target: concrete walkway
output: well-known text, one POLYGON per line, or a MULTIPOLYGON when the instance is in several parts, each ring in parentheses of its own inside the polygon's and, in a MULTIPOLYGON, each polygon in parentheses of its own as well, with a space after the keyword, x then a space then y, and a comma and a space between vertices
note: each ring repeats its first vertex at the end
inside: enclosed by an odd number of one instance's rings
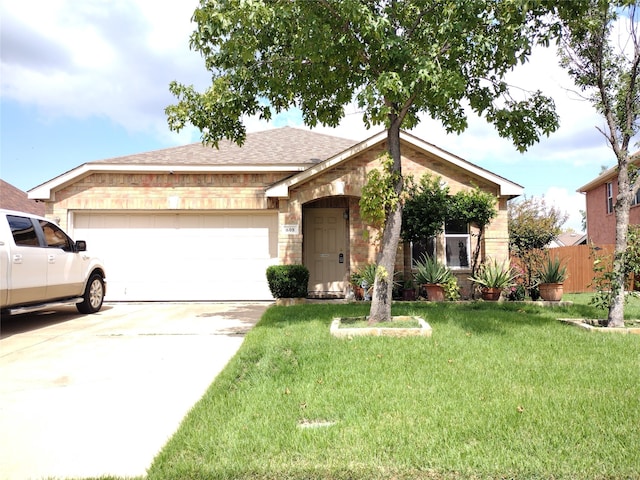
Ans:
POLYGON ((259 319, 269 303, 154 303, 122 304, 105 304, 99 314, 79 315, 72 307, 44 313, 2 318, 0 341, 0 478, 10 480, 75 477, 122 476, 143 476, 158 452, 176 430, 182 419, 241 345, 244 335, 259 319))

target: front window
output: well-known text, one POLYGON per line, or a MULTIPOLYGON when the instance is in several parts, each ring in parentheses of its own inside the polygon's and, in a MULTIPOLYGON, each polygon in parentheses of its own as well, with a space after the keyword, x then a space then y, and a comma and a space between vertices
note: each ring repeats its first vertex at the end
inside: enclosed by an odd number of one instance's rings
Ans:
MULTIPOLYGON (((461 269, 468 268, 470 260, 469 254, 470 250, 470 237, 468 224, 459 222, 446 222, 444 235, 445 257, 446 265, 453 269, 461 269)), ((412 261, 415 262, 421 260, 423 253, 432 258, 436 257, 436 237, 430 237, 426 239, 412 242, 411 246, 412 252, 412 261)))
POLYGON ((435 258, 436 254, 436 244, 435 237, 429 237, 429 238, 422 240, 412 242, 411 246, 412 250, 412 262, 414 263, 421 260, 424 253, 428 257, 435 258))
POLYGON ((612 182, 607 182, 606 185, 607 208, 607 213, 609 214, 613 213, 613 189, 612 182))
POLYGON ((470 237, 469 232, 469 225, 461 222, 446 222, 445 227, 445 254, 447 266, 451 268, 469 268, 470 237))

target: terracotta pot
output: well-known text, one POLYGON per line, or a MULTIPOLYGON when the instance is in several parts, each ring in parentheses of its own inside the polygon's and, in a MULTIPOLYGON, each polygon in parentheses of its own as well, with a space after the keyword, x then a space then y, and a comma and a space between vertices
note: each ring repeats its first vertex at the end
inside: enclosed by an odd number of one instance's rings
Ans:
POLYGON ((540 297, 546 301, 559 301, 562 299, 563 291, 563 283, 543 283, 539 285, 540 297))
POLYGON ((416 297, 415 294, 415 289, 404 289, 403 292, 403 300, 408 301, 414 301, 416 297))
POLYGON ((426 291, 428 300, 435 302, 440 302, 444 301, 444 286, 437 284, 425 284, 424 286, 426 291))
POLYGON ((502 288, 497 288, 493 287, 491 288, 483 288, 481 291, 481 296, 483 300, 490 301, 498 301, 500 298, 502 292, 502 288))

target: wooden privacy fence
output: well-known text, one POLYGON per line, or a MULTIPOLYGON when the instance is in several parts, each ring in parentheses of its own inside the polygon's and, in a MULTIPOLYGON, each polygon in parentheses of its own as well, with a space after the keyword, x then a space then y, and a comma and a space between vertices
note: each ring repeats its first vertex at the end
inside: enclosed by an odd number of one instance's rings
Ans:
MULTIPOLYGON (((593 266, 593 258, 590 257, 591 249, 590 245, 579 245, 577 246, 572 246, 553 248, 547 249, 552 258, 560 258, 563 263, 567 266, 568 277, 564 283, 564 293, 594 292, 592 284, 594 275, 593 266)), ((612 255, 614 250, 614 245, 599 245, 598 255, 603 256, 612 255)))
MULTIPOLYGON (((563 263, 567 266, 568 277, 564 283, 564 292, 569 293, 590 292, 595 291, 592 285, 594 275, 593 264, 594 258, 590 256, 592 247, 588 245, 578 245, 576 246, 568 246, 548 249, 549 253, 552 258, 560 258, 563 263)), ((600 245, 598 252, 598 256, 608 256, 613 254, 614 249, 614 245, 600 245)))

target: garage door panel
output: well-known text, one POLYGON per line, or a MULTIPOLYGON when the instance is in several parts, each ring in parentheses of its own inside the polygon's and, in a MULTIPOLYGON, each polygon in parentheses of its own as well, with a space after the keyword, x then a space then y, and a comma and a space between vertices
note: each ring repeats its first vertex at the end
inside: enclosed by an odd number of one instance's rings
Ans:
POLYGON ((184 300, 272 300, 267 284, 265 272, 269 265, 277 264, 277 215, 250 213, 222 215, 214 213, 192 214, 153 214, 76 213, 74 236, 87 240, 90 250, 104 259, 108 279, 107 300, 153 301, 184 300))

